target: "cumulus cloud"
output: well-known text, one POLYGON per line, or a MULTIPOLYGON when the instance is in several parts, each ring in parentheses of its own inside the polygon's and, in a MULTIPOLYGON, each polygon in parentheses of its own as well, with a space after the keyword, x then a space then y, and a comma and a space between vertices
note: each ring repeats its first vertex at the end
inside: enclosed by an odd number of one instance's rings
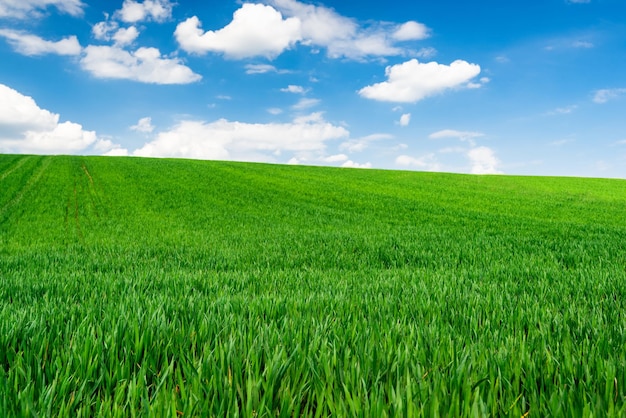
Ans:
POLYGON ((288 123, 271 123, 267 124, 232 121, 221 119, 210 123, 199 121, 182 121, 168 131, 158 133, 155 139, 134 152, 138 156, 161 157, 176 157, 202 159, 221 159, 270 161, 276 153, 287 152, 301 153, 314 152, 324 152, 326 141, 348 137, 349 133, 345 128, 331 124, 323 119, 321 112, 305 116, 297 118, 288 123))
POLYGON ((124 156, 128 155, 128 150, 122 147, 118 144, 113 143, 110 139, 100 138, 95 142, 92 148, 99 154, 107 156, 124 156))
POLYGON ((384 101, 413 103, 446 90, 463 86, 480 73, 480 66, 461 60, 454 61, 449 65, 440 64, 436 62, 420 63, 416 58, 404 63, 387 67, 385 72, 388 79, 387 81, 364 87, 358 92, 362 96, 369 99, 384 101))
POLYGON ((326 48, 328 57, 335 58, 363 59, 369 56, 379 56, 404 55, 410 53, 405 48, 398 46, 396 42, 426 39, 429 35, 429 29, 421 23, 410 21, 399 25, 380 22, 373 22, 367 27, 360 26, 356 20, 341 15, 327 7, 302 3, 296 0, 270 0, 269 3, 275 7, 286 16, 297 18, 301 23, 301 30, 302 44, 317 47, 326 48))
POLYGON ((106 152, 102 153, 103 156, 112 156, 117 157, 124 156, 128 156, 129 154, 128 150, 124 148, 122 148, 118 146, 106 152))
POLYGON ((333 10, 322 6, 317 6, 303 3, 293 0, 274 0, 269 2, 287 16, 295 18, 301 22, 301 31, 302 35, 305 39, 304 43, 311 43, 322 46, 329 46, 334 40, 341 39, 349 39, 355 36, 358 29, 357 23, 352 19, 347 18, 340 15, 333 10))
POLYGON ((132 26, 128 28, 120 28, 113 36, 114 43, 119 46, 123 46, 131 44, 135 41, 139 34, 139 32, 136 27, 132 26))
POLYGON ((223 28, 215 31, 202 32, 201 23, 196 16, 189 18, 177 26, 175 36, 181 48, 188 52, 202 54, 208 52, 223 53, 226 57, 238 59, 257 56, 274 57, 278 55, 295 44, 300 38, 300 20, 293 18, 283 19, 282 14, 270 6, 246 3, 234 13, 232 22, 223 28))
POLYGON ((410 21, 398 26, 395 30, 392 35, 393 38, 401 41, 416 40, 420 40, 428 38, 430 30, 423 24, 414 21, 410 21))
POLYGON ((96 39, 106 41, 113 41, 115 46, 126 46, 131 44, 136 40, 139 35, 139 31, 134 25, 127 28, 119 28, 118 22, 110 21, 104 21, 96 24, 92 27, 92 33, 96 39))
POLYGON ((86 47, 81 62, 82 68, 99 78, 125 79, 154 84, 185 84, 192 83, 201 79, 200 75, 194 73, 191 69, 184 65, 180 59, 172 58, 163 58, 159 50, 155 48, 140 48, 133 52, 127 51, 115 46, 90 46, 86 47))
POLYGON ((626 88, 616 88, 614 89, 601 89, 594 92, 593 102, 600 104, 602 104, 614 99, 615 99, 624 94, 626 94, 626 88))
POLYGON ((325 162, 331 163, 338 162, 344 162, 349 160, 348 156, 344 154, 335 154, 337 155, 333 155, 323 158, 324 163, 325 162))
POLYGON ((152 125, 152 121, 151 117, 144 117, 139 120, 137 124, 130 127, 131 130, 143 133, 150 133, 154 130, 154 126, 152 125))
POLYGON ((411 114, 409 113, 405 113, 407 114, 402 114, 399 121, 399 125, 404 127, 409 125, 411 118, 411 114))
POLYGON ((441 166, 437 160, 434 153, 430 153, 423 156, 417 158, 407 155, 401 155, 396 158, 395 162, 398 166, 403 167, 412 167, 423 170, 428 171, 441 171, 441 166))
POLYGON ((146 0, 141 3, 133 0, 125 0, 121 9, 115 15, 120 18, 123 22, 130 23, 134 23, 144 21, 148 21, 163 22, 170 18, 171 18, 173 5, 169 0, 146 0))
POLYGON ((95 132, 83 130, 82 125, 68 121, 59 122, 60 116, 38 106, 33 98, 26 96, 7 86, 0 84, 0 152, 7 153, 31 153, 42 154, 75 153, 86 150, 90 146, 97 143, 98 139, 95 132))
POLYGON ((54 7, 59 11, 74 16, 80 16, 83 12, 84 4, 79 0, 2 0, 0 3, 0 18, 4 17, 15 18, 40 17, 47 8, 54 7))
POLYGON ((400 167, 414 168, 426 171, 456 171, 456 169, 451 169, 440 162, 438 158, 450 153, 461 154, 469 161, 469 167, 463 171, 467 170, 472 174, 503 174, 499 169, 500 162, 495 153, 491 148, 484 146, 473 146, 469 149, 460 147, 454 148, 447 148, 434 153, 429 153, 419 157, 415 157, 408 155, 399 155, 395 161, 396 165, 400 167))
POLYGON ((285 92, 299 94, 303 94, 307 92, 308 91, 301 86, 297 85, 288 85, 288 87, 284 88, 281 89, 281 92, 285 92))
POLYGON ((106 41, 111 40, 113 33, 118 30, 119 26, 118 22, 106 20, 95 24, 92 27, 92 33, 95 38, 99 40, 104 40, 106 41))
POLYGON ((367 57, 374 57, 396 55, 425 55, 433 53, 433 48, 425 48, 417 52, 408 49, 398 43, 426 39, 430 34, 430 30, 423 24, 413 21, 397 24, 382 22, 371 22, 366 26, 362 26, 354 19, 342 16, 330 8, 302 3, 296 0, 268 0, 266 5, 260 4, 244 3, 234 14, 231 22, 223 28, 216 30, 202 31, 199 18, 194 16, 179 24, 175 33, 176 38, 182 49, 188 52, 201 54, 209 52, 222 53, 228 58, 239 59, 257 56, 272 58, 293 47, 298 43, 309 46, 316 52, 321 48, 325 48, 329 57, 361 60, 367 57))
POLYGON ((340 144, 339 147, 340 151, 346 151, 352 153, 357 152, 361 152, 368 148, 372 142, 376 141, 393 139, 393 135, 379 133, 366 136, 361 138, 351 139, 340 144))
POLYGON ((372 165, 370 162, 362 163, 358 163, 351 160, 346 160, 341 166, 341 167, 348 168, 363 168, 367 169, 372 167, 372 165))
POLYGON ((49 54, 66 55, 76 55, 80 54, 82 49, 76 36, 70 36, 57 41, 51 41, 45 40, 37 36, 19 31, 4 29, 0 29, 0 36, 6 38, 10 45, 19 53, 28 56, 33 56, 49 54))
POLYGON ((429 134, 428 139, 454 139, 462 142, 468 145, 451 146, 440 149, 434 153, 431 153, 418 158, 413 157, 406 155, 399 156, 396 160, 396 165, 435 171, 456 171, 458 170, 475 174, 499 174, 503 173, 499 170, 500 162, 494 150, 488 147, 478 145, 476 139, 484 136, 484 133, 469 131, 462 131, 450 129, 445 129, 429 134), (446 156, 453 154, 461 155, 470 162, 466 168, 453 168, 443 164, 442 161, 446 160, 446 156))
POLYGON ((467 156, 471 163, 471 174, 502 174, 502 172, 498 169, 499 161, 494 152, 491 148, 483 146, 473 148, 467 152, 467 156))
POLYGON ((468 82, 466 85, 467 88, 472 89, 477 89, 483 87, 483 86, 491 81, 490 78, 486 77, 482 77, 477 81, 479 82, 468 82))

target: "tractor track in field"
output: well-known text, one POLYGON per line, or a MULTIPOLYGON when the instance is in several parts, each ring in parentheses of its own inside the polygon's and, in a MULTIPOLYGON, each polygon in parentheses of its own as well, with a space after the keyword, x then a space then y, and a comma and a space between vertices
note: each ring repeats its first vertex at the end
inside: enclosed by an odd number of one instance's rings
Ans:
POLYGON ((73 213, 75 228, 76 226, 76 231, 80 241, 84 241, 84 237, 80 224, 79 208, 78 195, 77 186, 75 181, 73 192, 74 198, 74 215, 73 213))
POLYGON ((83 163, 81 167, 82 169, 85 173, 89 180, 91 186, 94 186, 94 182, 92 177, 89 171, 84 163, 83 163))
MULTIPOLYGON (((15 194, 14 197, 1 207, 0 208, 0 223, 8 211, 19 204, 25 195, 40 179, 43 174, 51 163, 53 159, 44 157, 41 161, 41 164, 35 169, 30 177, 15 194)), ((14 167, 7 172, 4 173, 2 179, 6 178, 9 174, 19 168, 24 162, 20 163, 18 162, 14 167)), ((26 157, 20 161, 24 161, 33 157, 26 157)))
POLYGON ((94 214, 96 218, 100 218, 99 209, 102 203, 99 197, 97 189, 93 178, 86 165, 83 163, 81 167, 87 177, 89 182, 88 187, 88 192, 92 208, 93 208, 94 214))
POLYGON ((29 157, 25 157, 18 159, 18 161, 7 169, 6 171, 1 174, 0 175, 0 181, 2 181, 25 164, 25 163, 33 158, 33 156, 27 156, 29 157))
POLYGON ((84 242, 83 224, 81 222, 81 218, 85 219, 92 215, 100 219, 100 200, 96 188, 94 180, 85 163, 81 163, 79 171, 74 172, 74 179, 72 191, 68 197, 65 207, 64 224, 67 231, 73 230, 80 242, 84 242), (83 174, 87 177, 86 183, 83 174), (81 208, 85 211, 83 214, 81 208))

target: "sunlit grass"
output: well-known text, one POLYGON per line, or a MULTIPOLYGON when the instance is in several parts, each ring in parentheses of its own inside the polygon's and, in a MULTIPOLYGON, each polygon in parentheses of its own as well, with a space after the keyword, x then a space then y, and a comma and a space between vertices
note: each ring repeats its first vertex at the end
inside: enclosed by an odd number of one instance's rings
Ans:
POLYGON ((626 412, 626 311, 626 182, 615 180, 454 175, 173 160, 79 157, 0 156, 0 410, 7 416, 397 416, 623 416, 626 412))

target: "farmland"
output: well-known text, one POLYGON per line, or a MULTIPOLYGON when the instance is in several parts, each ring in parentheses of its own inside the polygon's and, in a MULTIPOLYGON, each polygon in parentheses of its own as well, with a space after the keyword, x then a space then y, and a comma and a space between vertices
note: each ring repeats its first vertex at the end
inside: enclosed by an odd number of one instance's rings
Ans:
POLYGON ((122 158, 0 155, 0 409, 4 416, 439 416, 625 416, 626 407, 626 182, 619 180, 462 175, 179 160, 122 158))

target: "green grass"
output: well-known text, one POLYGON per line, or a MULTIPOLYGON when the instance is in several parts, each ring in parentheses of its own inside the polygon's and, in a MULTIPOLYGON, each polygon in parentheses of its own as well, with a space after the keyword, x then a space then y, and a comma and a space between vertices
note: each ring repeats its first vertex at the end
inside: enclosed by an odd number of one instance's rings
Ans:
POLYGON ((0 410, 3 416, 364 416, 626 416, 626 181, 615 180, 462 175, 284 166, 219 162, 120 158, 16 156, 0 155, 0 410))

